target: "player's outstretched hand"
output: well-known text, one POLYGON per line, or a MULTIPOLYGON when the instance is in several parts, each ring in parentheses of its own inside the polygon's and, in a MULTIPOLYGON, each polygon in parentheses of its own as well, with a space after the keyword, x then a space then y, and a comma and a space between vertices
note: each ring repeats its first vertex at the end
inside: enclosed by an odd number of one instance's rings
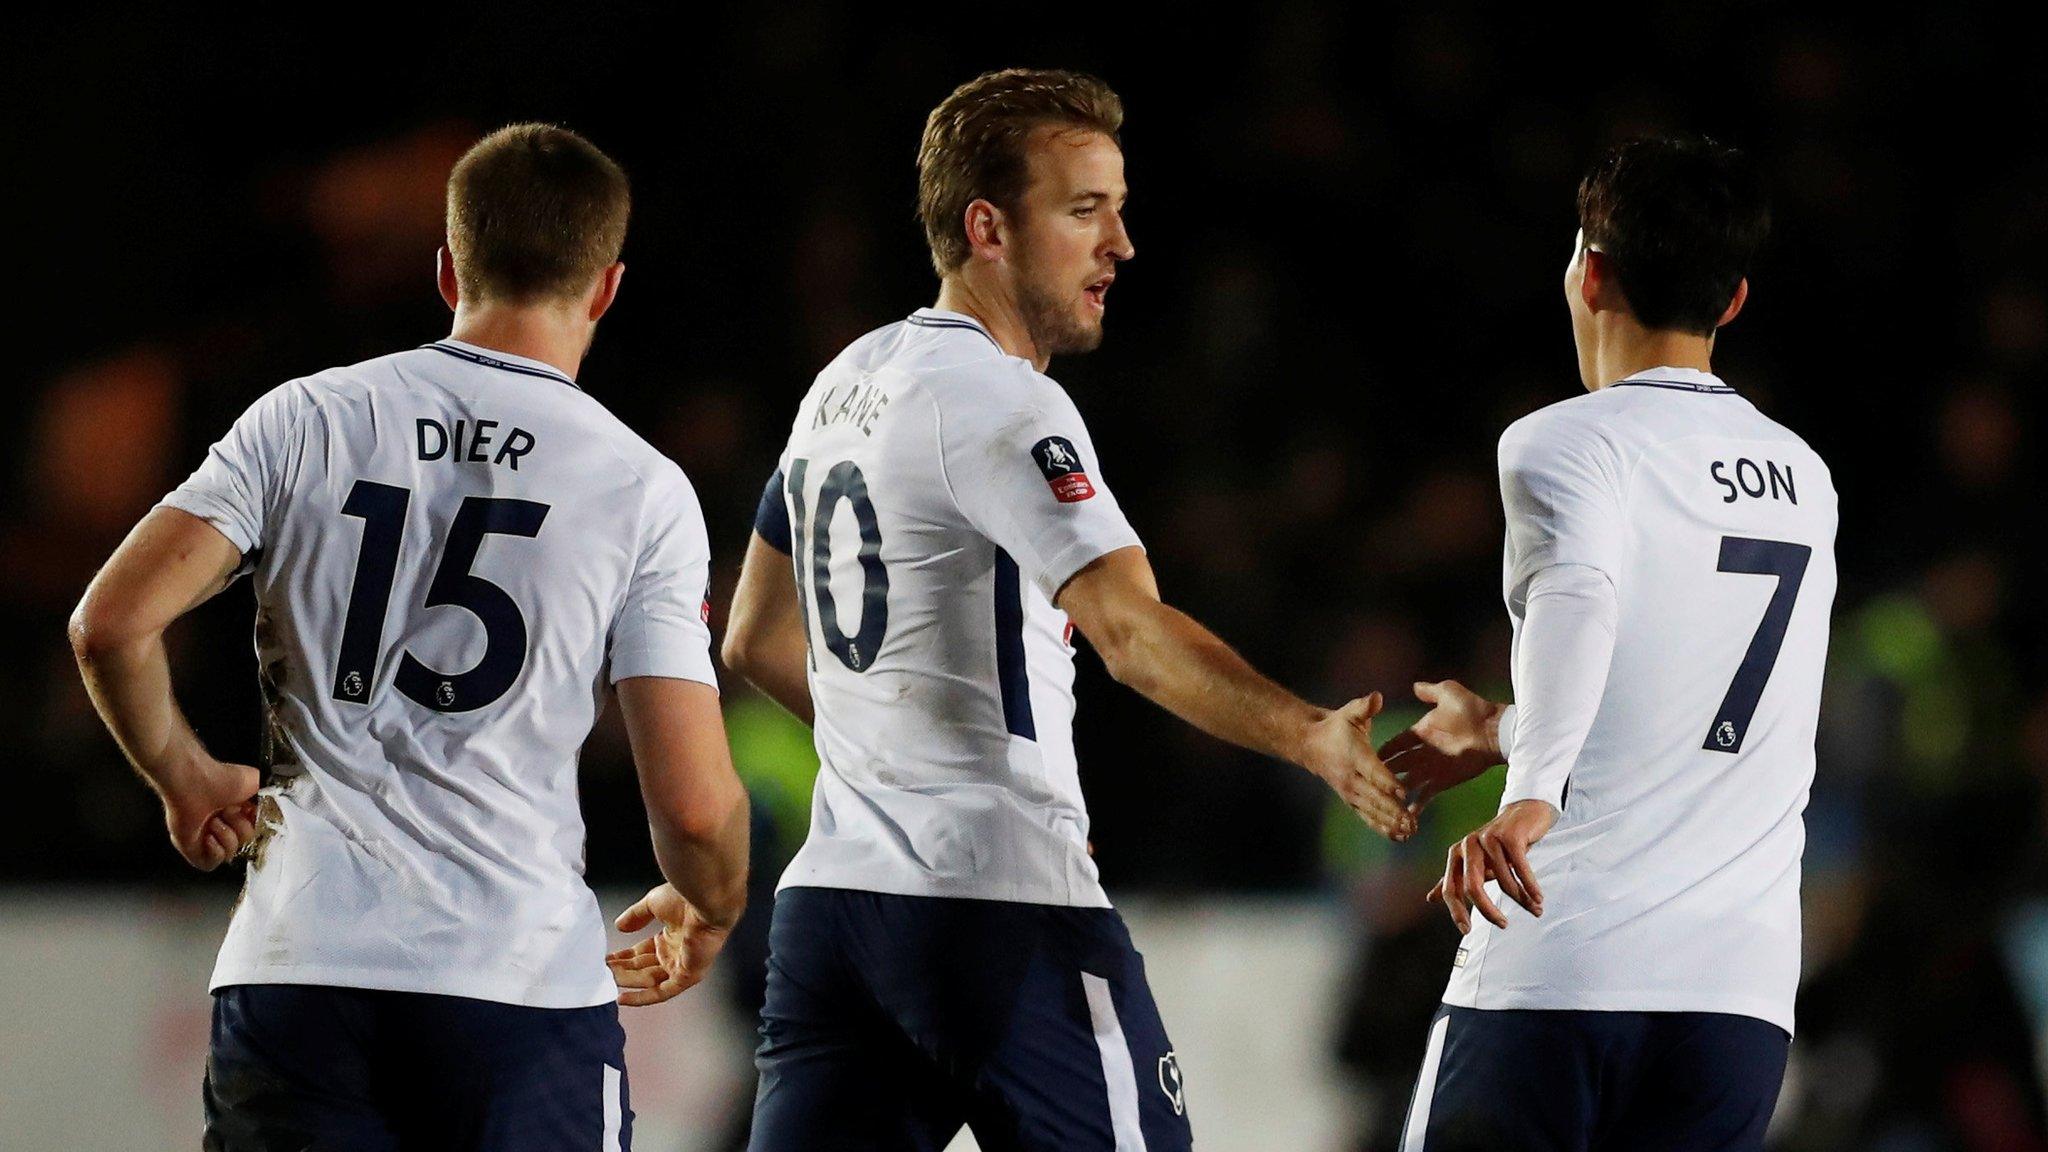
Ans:
POLYGON ((1542 916, 1542 893, 1528 860, 1527 849, 1542 839, 1553 826, 1559 812, 1544 800, 1526 799, 1507 805, 1492 821, 1464 837, 1449 849, 1443 878, 1427 893, 1427 901, 1441 900, 1462 934, 1471 931, 1471 910, 1475 908, 1498 928, 1507 929, 1506 918, 1484 889, 1488 880, 1499 882, 1502 893, 1536 916, 1542 916))
POLYGON ((1453 679, 1434 683, 1417 682, 1413 689, 1417 699, 1434 707, 1415 724, 1380 748, 1380 756, 1407 791, 1409 812, 1418 814, 1436 795, 1469 781, 1502 761, 1498 740, 1498 720, 1505 706, 1481 697, 1453 679))
POLYGON ((1375 751, 1372 741, 1371 720, 1382 709, 1383 697, 1375 691, 1326 714, 1311 730, 1303 764, 1323 780, 1371 827, 1394 841, 1406 840, 1415 830, 1414 816, 1403 807, 1407 802, 1404 791, 1375 751))
POLYGON ((254 798, 261 784, 261 772, 252 766, 208 760, 164 796, 166 826, 174 846, 192 867, 208 872, 237 856, 256 835, 257 807, 254 798))
POLYGON ((636 932, 659 920, 662 929, 650 938, 611 954, 606 958, 620 992, 617 1003, 623 1006, 641 1006, 662 1003, 700 983, 727 940, 730 930, 712 925, 672 886, 664 882, 618 916, 616 926, 622 932, 636 932))

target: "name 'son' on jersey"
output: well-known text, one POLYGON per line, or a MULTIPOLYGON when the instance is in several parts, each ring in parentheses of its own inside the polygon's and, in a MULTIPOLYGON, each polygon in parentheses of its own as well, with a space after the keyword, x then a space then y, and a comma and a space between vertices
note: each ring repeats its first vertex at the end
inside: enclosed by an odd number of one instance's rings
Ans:
POLYGON ((1723 503, 1732 504, 1742 497, 1784 500, 1798 504, 1792 466, 1765 459, 1761 465, 1747 458, 1737 458, 1732 465, 1732 480, 1730 476, 1731 465, 1725 460, 1714 460, 1709 467, 1711 478, 1728 493, 1721 498, 1723 503))

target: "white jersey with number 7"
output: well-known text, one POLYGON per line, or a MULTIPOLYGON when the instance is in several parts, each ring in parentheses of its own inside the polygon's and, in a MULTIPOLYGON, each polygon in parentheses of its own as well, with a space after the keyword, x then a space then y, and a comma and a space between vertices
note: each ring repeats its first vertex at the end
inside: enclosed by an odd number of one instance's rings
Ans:
POLYGON ((1540 410, 1507 429, 1498 456, 1507 525, 1503 586, 1519 649, 1530 582, 1558 565, 1611 584, 1617 609, 1611 665, 1582 748, 1552 776, 1562 815, 1529 857, 1545 899, 1540 919, 1502 900, 1510 927, 1498 930, 1478 918, 1458 954, 1444 1000, 1471 1008, 1721 1012, 1758 1017, 1791 1031, 1800 959, 1800 863, 1833 595, 1837 501, 1828 467, 1804 441, 1708 373, 1662 367, 1540 410))

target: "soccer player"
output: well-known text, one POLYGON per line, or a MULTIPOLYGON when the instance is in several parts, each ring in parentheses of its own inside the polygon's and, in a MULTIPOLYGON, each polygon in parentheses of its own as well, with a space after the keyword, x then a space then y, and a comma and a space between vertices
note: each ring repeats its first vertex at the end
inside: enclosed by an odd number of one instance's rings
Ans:
POLYGON ((161 795, 173 844, 197 868, 248 856, 247 878, 210 983, 216 999, 204 1091, 208 1150, 615 1149, 630 1146, 630 1114, 617 1005, 663 1001, 699 979, 742 909, 747 837, 744 795, 728 759, 706 627, 708 549, 698 501, 683 474, 574 381, 598 321, 618 294, 630 193, 622 170, 583 138, 560 128, 522 123, 484 137, 452 170, 437 280, 455 319, 448 340, 285 383, 253 404, 191 477, 145 517, 94 580, 72 619, 72 641, 96 707, 139 772, 161 795), (246 572, 254 574, 268 768, 219 762, 200 743, 174 702, 162 633, 172 621, 246 572), (615 688, 638 768, 664 884, 619 918, 624 931, 660 920, 662 932, 607 961, 600 909, 585 882, 576 764, 610 681, 615 688))
POLYGON ((1636 140, 1604 155, 1578 190, 1580 233, 1564 280, 1585 394, 1516 421, 1499 442, 1499 473, 1507 524, 1503 585, 1513 628, 1514 707, 1488 703, 1452 681, 1415 687, 1432 712, 1383 751, 1418 801, 1505 759, 1508 778, 1498 817, 1454 845, 1435 889, 1465 937, 1431 1031, 1402 1146, 1404 1150, 1758 1150, 1786 1065, 1800 957, 1799 866, 1835 574, 1836 497, 1825 462, 1711 371, 1716 334, 1749 299, 1748 269, 1769 225, 1762 183, 1742 154, 1702 138, 1636 140))
POLYGON ((1205 628, 1160 601, 1146 556, 1111 492, 1079 411, 1045 371, 1052 356, 1090 350, 1100 342, 1107 291, 1134 248, 1125 227, 1120 98, 1098 79, 1068 72, 1009 69, 963 84, 929 115, 919 155, 920 213, 941 284, 937 304, 858 339, 822 371, 798 408, 787 446, 763 497, 725 641, 726 662, 813 725, 821 761, 808 840, 784 874, 774 911, 752 1148, 777 1152, 815 1148, 940 1149, 966 1122, 986 1149, 1176 1149, 1191 1143, 1182 1076, 1126 929, 1105 896, 1092 861, 1072 739, 1072 626, 1078 625, 1118 679, 1218 737, 1309 768, 1384 834, 1408 835, 1411 820, 1369 737, 1377 695, 1325 711, 1270 683, 1205 628))

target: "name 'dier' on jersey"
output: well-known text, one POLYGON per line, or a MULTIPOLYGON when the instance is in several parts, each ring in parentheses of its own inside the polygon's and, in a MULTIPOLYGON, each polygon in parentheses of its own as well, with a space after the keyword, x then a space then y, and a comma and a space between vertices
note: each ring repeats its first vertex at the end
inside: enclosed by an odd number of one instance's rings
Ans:
POLYGON ((1066 391, 1023 359, 1006 355, 980 325, 959 314, 926 309, 858 340, 822 371, 797 411, 786 450, 761 502, 756 529, 765 542, 790 554, 809 643, 815 736, 821 761, 809 837, 782 884, 1077 906, 1108 905, 1086 848, 1087 822, 1071 738, 1073 669, 1067 618, 1051 601, 1074 572, 1106 553, 1140 543, 1098 470, 1086 426, 1066 391))
POLYGON ((715 684, 704 612, 710 553, 696 496, 681 471, 551 365, 450 340, 289 382, 259 400, 165 503, 211 523, 247 555, 259 609, 257 643, 269 726, 268 840, 232 918, 213 985, 294 982, 469 996, 542 1008, 609 1004, 617 993, 604 962, 606 924, 583 876, 584 831, 577 791, 578 760, 610 681, 652 675, 715 684))

